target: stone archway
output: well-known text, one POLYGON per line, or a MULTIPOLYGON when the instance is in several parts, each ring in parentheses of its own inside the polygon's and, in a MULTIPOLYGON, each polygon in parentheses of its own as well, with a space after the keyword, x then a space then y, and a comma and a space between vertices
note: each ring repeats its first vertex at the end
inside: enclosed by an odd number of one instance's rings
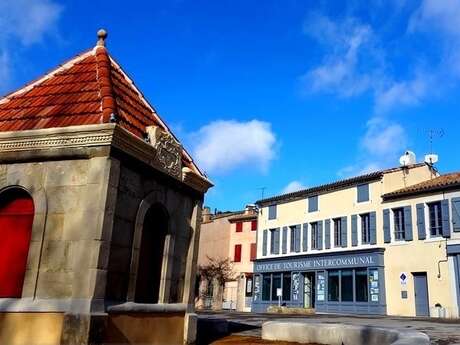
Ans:
POLYGON ((160 298, 160 287, 162 276, 164 257, 166 238, 168 234, 169 222, 169 216, 167 212, 161 204, 154 204, 148 210, 145 215, 142 230, 141 240, 139 252, 138 263, 134 301, 138 303, 158 303, 160 298))

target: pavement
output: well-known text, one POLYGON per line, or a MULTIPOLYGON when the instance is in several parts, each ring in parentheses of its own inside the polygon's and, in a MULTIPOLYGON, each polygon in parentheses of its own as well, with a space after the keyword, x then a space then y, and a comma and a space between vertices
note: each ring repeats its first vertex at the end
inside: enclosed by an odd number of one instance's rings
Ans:
POLYGON ((261 324, 266 321, 289 318, 294 319, 300 318, 306 321, 326 323, 339 323, 344 324, 373 326, 401 330, 413 330, 422 332, 426 334, 430 337, 431 344, 436 345, 460 345, 460 319, 454 319, 420 318, 380 316, 339 315, 333 314, 318 314, 310 316, 306 315, 287 315, 260 313, 246 313, 230 311, 210 312, 198 312, 199 319, 198 324, 198 344, 203 345, 207 344, 228 334, 261 337, 261 324))

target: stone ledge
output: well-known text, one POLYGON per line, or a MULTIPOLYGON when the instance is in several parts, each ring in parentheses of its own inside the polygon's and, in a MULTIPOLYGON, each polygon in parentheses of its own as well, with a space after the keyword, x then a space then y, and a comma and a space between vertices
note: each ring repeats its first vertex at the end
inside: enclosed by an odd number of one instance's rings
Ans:
POLYGON ((266 340, 273 340, 303 343, 312 343, 332 345, 430 345, 429 337, 424 333, 413 331, 400 331, 376 327, 336 324, 323 324, 316 322, 309 322, 296 320, 269 321, 262 324, 262 338, 266 340))
POLYGON ((107 307, 107 312, 110 313, 186 313, 188 309, 186 304, 148 304, 129 302, 124 303, 107 307))

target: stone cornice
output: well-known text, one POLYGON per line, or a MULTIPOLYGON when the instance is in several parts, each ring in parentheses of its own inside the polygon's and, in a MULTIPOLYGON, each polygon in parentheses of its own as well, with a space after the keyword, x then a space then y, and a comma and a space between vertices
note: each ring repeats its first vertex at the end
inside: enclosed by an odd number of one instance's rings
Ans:
POLYGON ((48 157, 72 156, 72 149, 79 149, 95 147, 114 147, 129 155, 182 182, 201 193, 205 193, 213 184, 185 166, 179 171, 171 169, 166 165, 157 148, 137 137, 116 124, 99 124, 95 125, 74 126, 58 128, 5 132, 0 132, 0 165, 2 161, 2 156, 8 155, 8 161, 21 161, 23 157, 19 154, 16 158, 15 153, 27 153, 28 159, 32 156, 43 157, 43 152, 47 153, 48 157))

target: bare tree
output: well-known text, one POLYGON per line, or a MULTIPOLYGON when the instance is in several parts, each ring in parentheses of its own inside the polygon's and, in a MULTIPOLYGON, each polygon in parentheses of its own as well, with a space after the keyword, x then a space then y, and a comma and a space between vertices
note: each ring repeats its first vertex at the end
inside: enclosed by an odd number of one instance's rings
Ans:
POLYGON ((207 280, 209 282, 213 281, 217 281, 222 287, 227 282, 235 279, 235 275, 231 262, 228 257, 224 259, 216 258, 212 258, 207 256, 208 263, 204 265, 200 265, 198 268, 198 273, 203 280, 207 280))

